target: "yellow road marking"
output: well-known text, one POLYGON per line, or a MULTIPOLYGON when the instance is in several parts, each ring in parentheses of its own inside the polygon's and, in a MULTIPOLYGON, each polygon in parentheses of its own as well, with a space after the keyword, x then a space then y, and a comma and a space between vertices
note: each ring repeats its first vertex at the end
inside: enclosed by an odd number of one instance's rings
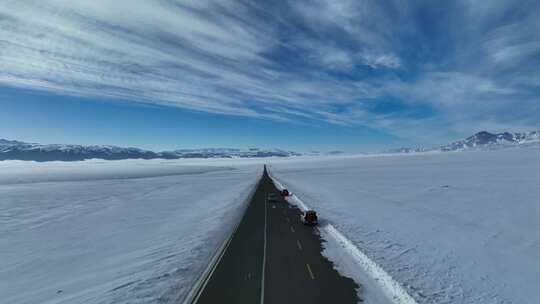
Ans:
POLYGON ((313 273, 311 269, 309 264, 306 263, 306 266, 309 274, 312 280, 316 279, 315 278, 313 273))
POLYGON ((297 245, 300 251, 301 249, 302 251, 302 247, 301 244, 297 239, 297 245))

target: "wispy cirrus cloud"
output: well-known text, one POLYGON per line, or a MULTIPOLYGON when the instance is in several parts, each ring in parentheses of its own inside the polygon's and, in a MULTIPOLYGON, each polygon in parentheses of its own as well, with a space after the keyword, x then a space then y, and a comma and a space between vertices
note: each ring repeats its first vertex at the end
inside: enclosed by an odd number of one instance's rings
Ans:
POLYGON ((59 94, 113 98, 178 107, 207 112, 285 121, 299 120, 318 121, 349 125, 363 125, 407 136, 443 120, 448 127, 440 132, 460 132, 486 125, 507 125, 511 122, 532 127, 540 125, 538 101, 540 86, 536 70, 540 68, 539 45, 540 37, 534 29, 540 27, 539 5, 533 2, 519 5, 510 1, 482 2, 464 0, 436 5, 428 2, 378 1, 223 1, 125 0, 112 1, 24 0, 0 2, 0 85, 49 91, 59 94), (401 105, 399 109, 384 107, 389 99, 401 105))

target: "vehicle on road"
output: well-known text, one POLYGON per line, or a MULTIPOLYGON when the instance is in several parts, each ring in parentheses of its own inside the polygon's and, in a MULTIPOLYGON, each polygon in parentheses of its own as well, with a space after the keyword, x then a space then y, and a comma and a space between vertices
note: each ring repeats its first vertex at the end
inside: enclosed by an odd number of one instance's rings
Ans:
POLYGON ((282 197, 286 197, 290 195, 289 191, 287 189, 283 189, 280 193, 282 197))
POLYGON ((316 212, 312 210, 307 210, 309 211, 302 212, 301 217, 301 222, 305 225, 314 226, 318 224, 318 217, 316 212))
POLYGON ((275 193, 269 193, 267 197, 267 201, 270 203, 274 203, 277 202, 277 197, 275 193))

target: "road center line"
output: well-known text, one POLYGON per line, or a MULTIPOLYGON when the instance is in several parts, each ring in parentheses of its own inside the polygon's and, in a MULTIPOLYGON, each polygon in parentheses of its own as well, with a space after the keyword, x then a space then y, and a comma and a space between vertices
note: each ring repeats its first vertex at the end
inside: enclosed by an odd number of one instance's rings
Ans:
POLYGON ((311 269, 309 264, 307 263, 306 262, 306 266, 309 274, 312 280, 316 279, 315 278, 313 273, 311 269))
POLYGON ((262 270, 261 287, 261 291, 260 304, 263 304, 264 302, 265 279, 266 252, 267 238, 267 217, 268 193, 265 193, 264 212, 264 238, 263 255, 262 270))
POLYGON ((297 247, 298 245, 299 250, 302 250, 302 248, 301 244, 299 240, 295 241, 297 242, 297 247))
POLYGON ((294 226, 290 226, 291 233, 292 231, 294 234, 295 231, 293 227, 294 226))

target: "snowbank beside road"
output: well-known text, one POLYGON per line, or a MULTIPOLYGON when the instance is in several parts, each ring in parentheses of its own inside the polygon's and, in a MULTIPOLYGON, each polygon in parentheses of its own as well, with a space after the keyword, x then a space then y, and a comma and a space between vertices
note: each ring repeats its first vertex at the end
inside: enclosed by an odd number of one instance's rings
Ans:
POLYGON ((397 281, 420 303, 535 303, 540 296, 540 291, 537 287, 540 283, 540 234, 540 206, 537 202, 540 195, 540 155, 536 149, 522 149, 491 152, 459 153, 354 158, 305 162, 274 162, 270 167, 272 174, 311 207, 315 208, 323 219, 333 225, 397 281))
POLYGON ((189 290, 210 259, 216 249, 228 235, 243 211, 247 197, 262 173, 262 166, 220 164, 207 167, 202 162, 195 166, 180 162, 130 161, 61 163, 0 162, 0 283, 0 293, 3 302, 15 304, 20 303, 147 303, 162 300, 166 302, 181 299, 189 290))
MULTIPOLYGON (((358 297, 361 303, 370 304, 416 304, 415 300, 408 294, 406 290, 383 269, 361 251, 353 242, 348 239, 330 223, 323 219, 319 224, 318 230, 324 240, 324 248, 323 255, 329 259, 337 270, 343 275, 352 279, 361 287, 358 291, 358 297)), ((286 198, 289 203, 295 205, 302 211, 313 210, 297 196, 292 194, 286 198)), ((273 176, 273 182, 279 190, 288 188, 273 176)))

